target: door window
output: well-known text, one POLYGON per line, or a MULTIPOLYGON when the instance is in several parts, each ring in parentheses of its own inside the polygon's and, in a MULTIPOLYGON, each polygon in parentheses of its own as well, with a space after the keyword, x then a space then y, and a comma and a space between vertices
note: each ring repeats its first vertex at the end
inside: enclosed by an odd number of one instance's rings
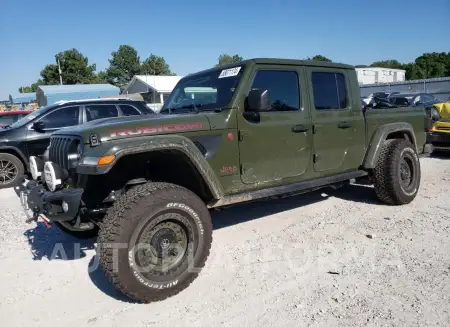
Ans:
POLYGON ((98 119, 107 118, 118 117, 118 111, 115 105, 111 104, 107 104, 105 105, 88 105, 84 108, 86 108, 86 115, 87 121, 97 120, 98 119))
POLYGON ((74 106, 72 107, 66 107, 55 111, 47 115, 40 120, 40 121, 45 123, 45 129, 61 128, 66 127, 78 125, 79 121, 79 106, 74 106))
POLYGON ((18 120, 19 115, 2 115, 4 116, 0 116, 0 126, 7 125, 9 125, 13 123, 18 120))
POLYGON ((340 73, 328 72, 312 72, 312 81, 314 101, 315 108, 318 110, 343 109, 347 108, 348 100, 346 84, 344 75, 340 73))
POLYGON ((267 89, 269 93, 271 105, 271 111, 294 111, 300 109, 300 97, 299 82, 297 73, 293 71, 263 70, 259 70, 256 75, 252 85, 252 90, 259 89, 267 89))
POLYGON ((137 109, 130 105, 120 105, 120 107, 122 111, 123 115, 127 116, 140 115, 139 111, 137 109))

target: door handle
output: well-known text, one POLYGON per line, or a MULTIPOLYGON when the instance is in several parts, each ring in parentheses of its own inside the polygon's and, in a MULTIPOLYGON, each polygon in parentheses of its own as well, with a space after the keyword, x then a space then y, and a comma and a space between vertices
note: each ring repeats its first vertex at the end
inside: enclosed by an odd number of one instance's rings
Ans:
POLYGON ((353 125, 351 123, 347 122, 341 122, 338 126, 338 127, 343 129, 348 128, 349 128, 353 125))
POLYGON ((308 130, 308 128, 306 126, 302 125, 296 125, 292 127, 291 131, 295 133, 300 133, 309 131, 308 130))

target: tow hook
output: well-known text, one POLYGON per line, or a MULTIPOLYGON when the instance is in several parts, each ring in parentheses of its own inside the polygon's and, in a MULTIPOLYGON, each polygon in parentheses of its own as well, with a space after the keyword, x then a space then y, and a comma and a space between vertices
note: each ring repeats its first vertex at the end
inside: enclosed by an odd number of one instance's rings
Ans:
POLYGON ((41 214, 40 216, 39 214, 39 216, 46 227, 47 229, 52 227, 50 220, 41 214))

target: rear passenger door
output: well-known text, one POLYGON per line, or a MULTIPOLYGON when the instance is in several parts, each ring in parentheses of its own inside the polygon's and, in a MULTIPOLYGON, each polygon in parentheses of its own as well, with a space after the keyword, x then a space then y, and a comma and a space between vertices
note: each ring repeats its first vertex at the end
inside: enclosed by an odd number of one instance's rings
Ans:
POLYGON ((112 104, 93 104, 89 105, 85 105, 84 108, 84 121, 87 122, 100 119, 118 117, 119 115, 118 109, 117 109, 116 105, 112 104))
MULTIPOLYGON (((320 67, 307 67, 306 69, 310 87, 311 110, 313 117, 313 157, 314 169, 316 172, 343 171, 350 167, 347 163, 348 154, 352 151, 352 144, 356 129, 362 128, 360 122, 355 121, 352 109, 352 103, 349 92, 350 90, 348 77, 345 69, 339 69, 320 67)), ((362 115, 359 109, 357 114, 362 115)), ((364 137, 364 133, 359 136, 364 137)))

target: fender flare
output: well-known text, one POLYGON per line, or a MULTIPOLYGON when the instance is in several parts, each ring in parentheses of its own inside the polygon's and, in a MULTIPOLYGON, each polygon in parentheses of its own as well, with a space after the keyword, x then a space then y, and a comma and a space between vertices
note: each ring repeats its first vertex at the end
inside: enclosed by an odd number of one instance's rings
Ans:
MULTIPOLYGON (((173 150, 178 151, 187 157, 200 174, 210 191, 214 199, 221 199, 224 195, 224 191, 216 175, 209 164, 206 159, 194 143, 189 139, 183 136, 176 135, 172 136, 167 135, 163 135, 163 137, 155 136, 150 140, 147 138, 134 138, 130 140, 123 140, 126 142, 111 142, 106 151, 102 151, 104 155, 110 155, 114 154, 116 158, 110 165, 100 167, 95 164, 86 164, 80 163, 77 167, 77 172, 81 174, 95 175, 108 173, 120 159, 128 155, 142 153, 164 150, 173 150)), ((88 157, 86 161, 97 162, 96 157, 88 157)))
POLYGON ((410 137, 413 144, 416 150, 417 150, 416 136, 415 135, 414 130, 411 124, 404 122, 399 122, 397 123, 390 123, 382 125, 377 128, 370 141, 363 163, 363 168, 367 169, 371 169, 375 168, 377 161, 382 149, 383 144, 390 134, 398 132, 406 133, 410 137))
POLYGON ((28 166, 29 164, 28 160, 20 149, 16 147, 10 146, 0 146, 0 152, 2 152, 2 150, 12 150, 18 154, 20 160, 21 159, 23 161, 25 165, 24 165, 27 170, 28 170, 28 166))

